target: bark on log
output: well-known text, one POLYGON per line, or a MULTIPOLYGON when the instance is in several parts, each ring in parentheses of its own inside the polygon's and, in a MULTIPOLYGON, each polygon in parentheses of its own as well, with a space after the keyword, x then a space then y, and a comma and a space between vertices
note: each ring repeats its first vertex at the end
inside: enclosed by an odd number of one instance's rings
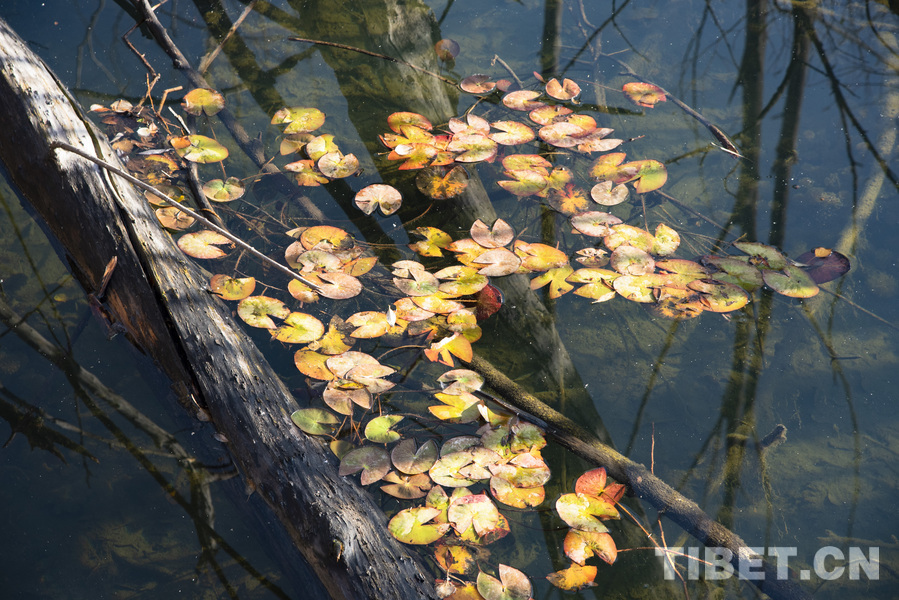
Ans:
POLYGON ((86 119, 77 103, 38 57, 0 19, 0 127, 5 132, 0 142, 0 155, 13 179, 63 247, 75 274, 88 291, 94 291, 110 258, 117 256, 118 265, 106 293, 107 305, 138 345, 154 359, 173 382, 204 405, 216 427, 227 439, 236 464, 266 500, 334 598, 436 598, 432 581, 413 557, 388 534, 382 513, 363 489, 337 475, 336 462, 322 442, 303 435, 289 419, 297 404, 250 339, 234 322, 227 307, 205 291, 206 281, 161 228, 141 196, 130 185, 73 154, 48 149, 52 141, 65 141, 118 166, 117 156, 86 119))

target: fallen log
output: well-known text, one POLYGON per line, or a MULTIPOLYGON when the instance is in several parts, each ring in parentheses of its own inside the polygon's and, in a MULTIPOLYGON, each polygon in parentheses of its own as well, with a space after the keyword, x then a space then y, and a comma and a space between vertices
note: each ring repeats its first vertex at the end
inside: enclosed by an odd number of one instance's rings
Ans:
POLYGON ((201 407, 227 441, 235 463, 275 513, 333 598, 436 598, 433 583, 422 567, 387 531, 383 514, 361 487, 338 476, 335 460, 322 442, 306 436, 295 427, 289 417, 298 405, 251 340, 232 319, 229 309, 205 290, 206 280, 161 228, 141 195, 129 184, 74 154, 49 148, 53 142, 65 142, 116 166, 121 164, 104 137, 95 130, 67 90, 6 23, 0 20, 0 123, 5 135, 0 140, 0 154, 13 180, 59 242, 74 273, 88 292, 96 291, 107 263, 114 257, 119 261, 105 293, 106 307, 139 348, 151 356, 170 379, 186 405, 201 407))

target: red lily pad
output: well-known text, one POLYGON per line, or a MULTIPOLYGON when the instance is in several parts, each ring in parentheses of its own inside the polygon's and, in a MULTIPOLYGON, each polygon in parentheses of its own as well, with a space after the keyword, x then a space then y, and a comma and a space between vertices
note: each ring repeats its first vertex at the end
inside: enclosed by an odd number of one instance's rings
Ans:
POLYGON ((851 267, 849 259, 844 255, 831 249, 820 247, 802 254, 796 259, 815 284, 822 284, 837 279, 849 271, 851 267))
POLYGON ((475 74, 464 78, 459 84, 459 87, 464 91, 473 94, 480 95, 492 92, 496 87, 496 83, 492 81, 488 75, 480 74, 475 74))

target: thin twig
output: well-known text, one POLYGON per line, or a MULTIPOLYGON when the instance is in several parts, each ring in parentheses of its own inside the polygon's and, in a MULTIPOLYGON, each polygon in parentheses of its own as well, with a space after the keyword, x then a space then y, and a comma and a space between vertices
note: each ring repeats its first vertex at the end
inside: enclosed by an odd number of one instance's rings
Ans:
POLYGON ((351 51, 390 61, 395 63, 400 64, 440 80, 452 86, 457 86, 456 82, 436 73, 399 59, 386 55, 347 45, 337 43, 298 37, 289 37, 288 40, 293 41, 310 43, 318 45, 323 45, 351 51))
POLYGON ((78 148, 63 142, 54 142, 50 144, 50 149, 62 149, 76 154, 118 175, 138 187, 157 195, 161 198, 166 198, 168 202, 203 224, 210 229, 222 235, 249 253, 262 262, 275 268, 279 271, 299 281, 317 291, 321 289, 319 285, 305 278, 297 272, 285 266, 263 254, 230 232, 209 220, 197 212, 174 200, 154 187, 136 178, 116 167, 96 157, 90 155, 78 148))
POLYGON ((201 59, 200 63, 197 70, 203 76, 211 64, 221 52, 223 47, 228 41, 251 12, 253 11, 258 0, 252 0, 245 8, 242 13, 229 30, 225 36, 215 49, 201 59))

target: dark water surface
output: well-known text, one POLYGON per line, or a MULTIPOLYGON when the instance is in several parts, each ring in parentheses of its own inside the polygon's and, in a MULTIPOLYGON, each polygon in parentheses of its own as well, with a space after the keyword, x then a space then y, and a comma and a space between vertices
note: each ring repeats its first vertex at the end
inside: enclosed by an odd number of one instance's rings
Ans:
MULTIPOLYGON (((512 289, 500 314, 485 323, 476 349, 537 397, 610 439, 618 450, 648 467, 758 548, 788 548, 791 567, 808 572, 807 589, 820 598, 898 598, 899 405, 897 401, 899 286, 895 240, 899 217, 899 165, 895 159, 899 110, 899 18, 883 4, 828 2, 554 2, 489 0, 481 2, 260 1, 207 73, 252 136, 258 132, 269 156, 276 153, 279 131, 267 123, 282 106, 316 106, 328 114, 325 129, 363 164, 363 175, 304 192, 333 222, 373 245, 383 262, 411 257, 408 231, 429 224, 461 239, 474 219, 506 218, 525 239, 573 250, 583 247, 564 217, 502 191, 498 165, 469 166, 485 189, 477 202, 435 204, 415 191, 411 178, 384 159, 377 138, 394 110, 416 110, 440 125, 470 108, 477 99, 431 77, 381 59, 285 39, 293 36, 337 42, 396 57, 454 80, 477 72, 534 83, 532 72, 575 79, 583 89, 581 108, 626 141, 628 159, 655 158, 669 168, 664 191, 688 209, 648 194, 645 209, 650 230, 663 221, 682 234, 681 258, 692 258, 736 237, 775 245, 793 258, 815 247, 835 248, 850 257, 852 270, 809 301, 756 291, 748 308, 726 318, 708 312, 690 321, 663 320, 620 298, 597 305, 570 293, 554 300, 539 292, 540 310, 512 289), (642 110, 622 96, 622 66, 609 55, 670 92, 731 136, 745 158, 721 152, 706 127, 670 101, 642 110), (394 184, 407 194, 402 211, 390 217, 363 217, 351 202, 355 191, 378 181, 394 184), (454 38, 463 49, 453 65, 438 64, 431 47, 440 38, 454 38), (787 441, 767 447, 762 440, 781 424, 787 441), (825 554, 844 558, 814 565, 825 554)), ((125 409, 81 391, 5 326, 0 327, 0 442, 11 436, 0 454, 0 504, 5 520, 0 548, 0 596, 7 598, 319 598, 296 554, 245 489, 211 428, 183 417, 166 384, 121 335, 108 341, 84 294, 6 183, 0 190, 0 299, 158 426, 155 434, 136 428, 125 409), (208 514, 196 491, 208 480, 218 536, 214 551, 194 522, 208 514), (179 459, 159 442, 159 430, 172 434, 184 450, 179 459)), ((143 97, 147 70, 119 38, 134 24, 130 2, 93 1, 0 2, 0 14, 45 59, 85 106, 143 97)), ((560 550, 565 526, 548 511, 508 514, 513 532, 483 564, 488 569, 501 562, 524 570, 535 585, 534 598, 562 598, 543 577, 570 564, 560 550)), ((628 521, 611 530, 622 551, 616 566, 599 565, 601 586, 580 593, 581 597, 686 597, 681 581, 667 582, 649 541, 628 521)), ((158 14, 193 64, 216 46, 249 2, 169 0, 158 14)), ((186 82, 140 28, 129 38, 161 76, 152 97, 186 82)), ((756 598, 754 587, 734 578, 687 582, 690 598, 756 598)), ((544 453, 554 473, 545 509, 586 467, 551 445, 544 453)), ((261 183, 236 210, 287 214, 292 226, 309 225, 261 183)), ((658 542, 689 551, 698 544, 663 518, 664 539, 649 507, 646 524, 658 542)), ((292 351, 257 337, 292 388, 305 385, 292 363, 292 351)), ((633 196, 610 212, 644 227, 643 205, 633 196)), ((383 400, 402 412, 428 406, 421 394, 395 394, 383 400)), ((233 145, 227 173, 246 177, 254 172, 233 145)), ((437 370, 421 366, 406 383, 413 390, 437 370)), ((472 110, 491 119, 501 110, 488 100, 472 110)), ((203 166, 201 177, 222 176, 219 167, 203 166)), ((383 298, 352 310, 383 309, 383 298)), ((389 514, 408 505, 383 499, 389 514)))

